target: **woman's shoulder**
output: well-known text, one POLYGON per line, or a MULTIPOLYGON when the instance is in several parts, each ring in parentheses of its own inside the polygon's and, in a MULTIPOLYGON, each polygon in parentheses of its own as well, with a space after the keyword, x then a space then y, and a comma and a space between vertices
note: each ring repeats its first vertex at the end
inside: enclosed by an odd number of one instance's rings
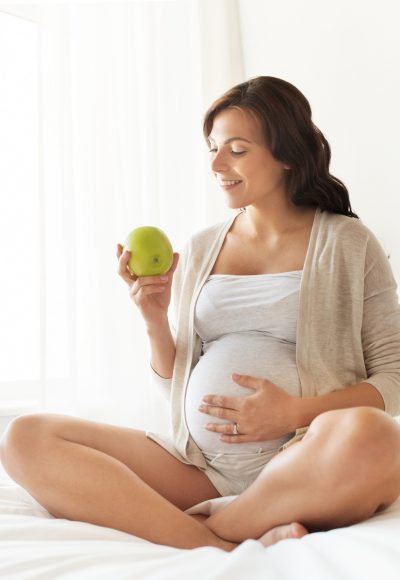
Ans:
POLYGON ((325 211, 321 213, 321 221, 324 227, 322 229, 325 233, 326 237, 334 239, 338 243, 347 245, 351 248, 358 246, 371 253, 377 253, 382 254, 383 250, 383 246, 377 235, 361 219, 325 211))
POLYGON ((355 236, 361 239, 367 239, 370 235, 374 235, 372 231, 361 219, 348 216, 331 212, 323 211, 321 214, 321 219, 328 233, 331 234, 338 233, 349 236, 355 236))

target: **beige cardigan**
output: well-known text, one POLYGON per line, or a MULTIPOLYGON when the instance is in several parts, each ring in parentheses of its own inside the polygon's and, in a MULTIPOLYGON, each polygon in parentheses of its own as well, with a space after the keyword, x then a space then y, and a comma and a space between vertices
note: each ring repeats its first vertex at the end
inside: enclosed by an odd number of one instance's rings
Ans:
MULTIPOLYGON (((374 234, 358 219, 328 212, 317 209, 312 228, 300 286, 296 349, 296 359, 303 397, 311 397, 347 387, 366 380, 378 390, 384 399, 386 412, 393 416, 400 413, 400 307, 398 302, 397 287, 388 258, 374 234)), ((172 304, 174 315, 169 314, 170 326, 177 347, 172 379, 161 378, 150 366, 151 377, 168 397, 171 404, 171 430, 174 448, 183 461, 205 468, 206 464, 202 453, 190 436, 184 414, 184 398, 191 371, 198 361, 201 353, 201 340, 194 330, 194 307, 201 288, 208 277, 222 246, 225 236, 238 213, 229 219, 202 230, 191 237, 181 252, 177 270, 174 275, 172 287, 172 304)), ((296 430, 296 436, 304 434, 305 428, 296 430)))

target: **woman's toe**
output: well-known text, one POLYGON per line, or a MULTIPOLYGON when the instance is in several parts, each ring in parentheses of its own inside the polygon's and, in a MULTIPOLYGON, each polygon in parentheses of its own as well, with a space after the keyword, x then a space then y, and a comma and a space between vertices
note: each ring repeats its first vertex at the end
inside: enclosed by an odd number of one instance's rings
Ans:
POLYGON ((295 521, 295 523, 279 526, 271 529, 257 540, 265 546, 269 546, 274 544, 284 539, 298 539, 309 533, 308 532, 307 529, 299 523, 295 521))
POLYGON ((292 536, 294 538, 300 538, 308 534, 309 533, 307 529, 301 524, 297 522, 291 524, 292 536))

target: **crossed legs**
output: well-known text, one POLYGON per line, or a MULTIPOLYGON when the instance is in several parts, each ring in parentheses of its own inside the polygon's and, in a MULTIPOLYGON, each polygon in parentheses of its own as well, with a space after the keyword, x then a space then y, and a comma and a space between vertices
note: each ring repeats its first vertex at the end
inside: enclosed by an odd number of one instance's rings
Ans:
POLYGON ((237 546, 218 537, 200 522, 184 513, 185 509, 202 501, 220 496, 217 491, 205 475, 195 467, 181 462, 156 443, 147 438, 143 431, 100 423, 58 414, 33 414, 19 417, 10 424, 1 442, 0 455, 4 467, 10 476, 23 487, 44 507, 55 517, 86 522, 119 530, 159 544, 188 549, 207 545, 219 547, 227 551, 237 546))
POLYGON ((321 531, 350 525, 364 520, 393 503, 400 494, 400 426, 389 416, 382 411, 371 407, 359 407, 349 409, 329 411, 318 416, 312 423, 303 440, 290 446, 270 461, 253 484, 226 507, 205 520, 205 524, 219 536, 233 542, 240 542, 248 538, 259 538, 263 532, 279 525, 299 522, 310 531, 321 531))
POLYGON ((400 494, 400 426, 382 411, 367 407, 326 412, 315 419, 303 440, 286 449, 269 462, 255 482, 230 504, 202 522, 184 513, 185 509, 201 501, 220 496, 203 472, 192 466, 183 464, 139 431, 56 415, 32 415, 19 418, 10 426, 2 442, 0 458, 9 474, 55 516, 89 522, 121 530, 157 543, 182 548, 191 548, 211 545, 229 551, 248 538, 259 539, 274 527, 299 521, 310 531, 320 530, 349 525, 367 518, 375 512, 390 505, 400 494))

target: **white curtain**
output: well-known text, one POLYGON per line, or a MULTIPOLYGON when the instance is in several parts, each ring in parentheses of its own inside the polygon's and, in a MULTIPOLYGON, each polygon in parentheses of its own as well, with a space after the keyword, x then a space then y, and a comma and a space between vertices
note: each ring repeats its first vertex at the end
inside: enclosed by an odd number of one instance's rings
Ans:
POLYGON ((211 100, 234 84, 244 81, 236 0, 173 0, 112 3, 37 5, 35 15, 39 23, 40 55, 39 77, 40 131, 42 138, 40 169, 43 258, 41 283, 42 299, 42 338, 38 337, 42 361, 41 406, 42 410, 72 414, 86 418, 144 429, 167 431, 169 408, 151 384, 149 369, 150 349, 143 321, 135 305, 129 298, 126 285, 117 274, 116 244, 122 243, 130 230, 140 225, 154 225, 162 228, 170 238, 175 251, 179 251, 192 233, 231 215, 212 179, 207 160, 207 151, 202 135, 202 117, 211 100))

